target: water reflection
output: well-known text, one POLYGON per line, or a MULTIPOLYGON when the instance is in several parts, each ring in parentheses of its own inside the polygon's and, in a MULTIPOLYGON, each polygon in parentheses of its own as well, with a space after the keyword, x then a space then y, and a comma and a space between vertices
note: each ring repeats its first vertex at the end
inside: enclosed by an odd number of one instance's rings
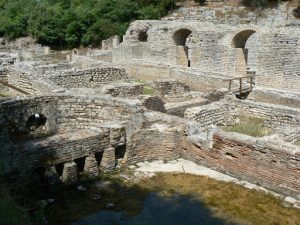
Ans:
POLYGON ((233 225, 233 223, 227 222, 219 218, 213 216, 212 211, 203 204, 203 203, 196 199, 191 197, 178 195, 173 195, 173 197, 162 197, 152 192, 145 200, 143 209, 139 215, 132 217, 127 217, 124 212, 105 211, 101 211, 91 216, 71 224, 72 225, 120 225, 118 224, 127 225, 181 225, 185 224, 190 225, 233 225))

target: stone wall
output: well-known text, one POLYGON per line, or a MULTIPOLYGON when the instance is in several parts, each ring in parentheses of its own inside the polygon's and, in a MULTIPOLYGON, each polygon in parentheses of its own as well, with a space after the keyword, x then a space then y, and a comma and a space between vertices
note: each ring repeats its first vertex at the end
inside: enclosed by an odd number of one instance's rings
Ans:
POLYGON ((282 106, 265 103, 251 102, 253 101, 244 100, 246 101, 236 101, 235 103, 235 107, 239 109, 237 110, 241 113, 244 113, 252 115, 266 119, 265 120, 265 126, 270 127, 274 127, 286 125, 300 125, 300 110, 298 109, 285 106, 282 106))
POLYGON ((105 40, 102 40, 101 45, 101 49, 104 50, 108 50, 119 46, 120 42, 120 40, 119 36, 113 36, 105 40))
POLYGON ((274 89, 260 88, 255 88, 251 93, 252 94, 249 96, 249 100, 250 98, 257 102, 262 102, 287 106, 296 108, 300 108, 300 93, 294 92, 282 91, 274 89))
POLYGON ((37 75, 42 75, 47 73, 51 74, 65 70, 70 70, 72 67, 73 66, 69 63, 60 63, 56 64, 40 65, 35 67, 35 71, 37 75))
MULTIPOLYGON (((7 71, 5 68, 1 67, 0 68, 0 80, 6 82, 8 82, 8 78, 7 71)), ((1 84, 0 85, 0 93, 4 94, 8 92, 9 90, 9 88, 1 84)))
POLYGON ((30 94, 40 94, 49 93, 53 90, 57 89, 58 88, 54 83, 49 80, 45 78, 39 78, 34 75, 22 70, 18 68, 9 68, 8 73, 8 83, 25 91, 30 94))
POLYGON ((237 116, 242 114, 256 116, 264 119, 264 125, 267 127, 275 128, 279 126, 296 125, 296 126, 300 125, 300 110, 295 108, 284 106, 275 105, 266 103, 262 103, 245 100, 237 100, 231 99, 231 101, 226 100, 222 100, 218 102, 214 102, 210 104, 197 107, 190 108, 185 111, 184 117, 187 119, 196 121, 205 127, 210 125, 225 126, 230 125, 235 123, 237 116))
POLYGON ((144 86, 143 84, 135 83, 118 83, 114 84, 108 85, 103 88, 103 93, 105 94, 109 94, 114 97, 131 97, 141 95, 143 94, 144 86))
POLYGON ((211 125, 223 126, 232 124, 234 122, 236 115, 236 111, 234 106, 229 103, 225 101, 220 101, 218 102, 214 102, 210 104, 197 107, 189 108, 185 111, 184 116, 184 118, 191 120, 196 121, 203 127, 207 127, 211 125))
POLYGON ((167 95, 178 95, 183 94, 190 91, 190 88, 185 84, 181 82, 174 80, 158 80, 151 82, 149 85, 152 87, 162 95, 164 96, 167 95))
POLYGON ((82 70, 66 71, 59 74, 56 74, 48 78, 58 85, 63 87, 66 88, 76 88, 83 87, 94 88, 102 86, 103 84, 111 82, 116 81, 128 80, 129 78, 125 70, 123 69, 113 67, 109 67, 105 68, 95 68, 82 70))
POLYGON ((130 76, 139 79, 147 80, 168 79, 175 79, 188 85, 192 90, 203 91, 207 91, 221 88, 228 85, 224 81, 227 77, 223 74, 207 71, 203 71, 192 68, 179 68, 174 66, 170 66, 162 64, 153 63, 153 64, 131 60, 131 62, 127 64, 121 64, 126 70, 130 76))

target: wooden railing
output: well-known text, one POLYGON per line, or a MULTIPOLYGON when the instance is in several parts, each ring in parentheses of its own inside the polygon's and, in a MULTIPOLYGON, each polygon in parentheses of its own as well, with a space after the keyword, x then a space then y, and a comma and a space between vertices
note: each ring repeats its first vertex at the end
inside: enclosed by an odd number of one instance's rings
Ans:
POLYGON ((239 94, 243 94, 241 93, 248 91, 252 91, 254 83, 254 80, 255 76, 245 76, 243 77, 233 78, 225 80, 223 81, 225 82, 229 82, 229 87, 228 89, 230 93, 230 91, 235 92, 237 92, 235 91, 233 91, 232 87, 233 81, 238 80, 239 82, 239 87, 237 91, 239 92, 239 94), (246 87, 244 86, 243 88, 243 81, 249 85, 246 87), (247 81, 248 79, 248 83, 247 81))
POLYGON ((5 81, 1 80, 0 79, 0 84, 4 85, 5 86, 15 90, 23 94, 27 95, 31 94, 27 92, 13 85, 12 85, 5 81))

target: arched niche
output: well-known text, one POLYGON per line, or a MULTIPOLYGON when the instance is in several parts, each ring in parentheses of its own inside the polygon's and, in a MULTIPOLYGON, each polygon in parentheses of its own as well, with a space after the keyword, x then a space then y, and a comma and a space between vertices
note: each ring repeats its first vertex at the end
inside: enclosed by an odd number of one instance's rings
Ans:
POLYGON ((141 42, 147 42, 148 40, 148 36, 147 31, 140 31, 138 35, 138 40, 141 42))
POLYGON ((182 29, 180 29, 175 32, 173 36, 174 43, 178 46, 186 46, 186 42, 188 37, 192 32, 191 30, 184 28, 182 29))

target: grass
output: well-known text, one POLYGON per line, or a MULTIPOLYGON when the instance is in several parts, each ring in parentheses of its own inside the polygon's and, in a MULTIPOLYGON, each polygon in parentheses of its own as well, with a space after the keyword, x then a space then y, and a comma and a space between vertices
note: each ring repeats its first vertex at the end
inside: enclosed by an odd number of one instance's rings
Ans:
POLYGON ((145 84, 146 82, 146 81, 139 79, 134 79, 133 81, 138 83, 145 84))
POLYGON ((0 97, 10 97, 11 95, 4 93, 0 93, 0 97))
POLYGON ((240 122, 237 124, 231 126, 227 126, 222 128, 224 131, 241 133, 244 134, 255 137, 262 137, 267 135, 271 133, 271 130, 264 127, 264 120, 261 118, 256 117, 252 116, 242 115, 238 118, 240 118, 240 122))
POLYGON ((144 86, 143 95, 154 95, 155 91, 154 89, 148 86, 144 86))

